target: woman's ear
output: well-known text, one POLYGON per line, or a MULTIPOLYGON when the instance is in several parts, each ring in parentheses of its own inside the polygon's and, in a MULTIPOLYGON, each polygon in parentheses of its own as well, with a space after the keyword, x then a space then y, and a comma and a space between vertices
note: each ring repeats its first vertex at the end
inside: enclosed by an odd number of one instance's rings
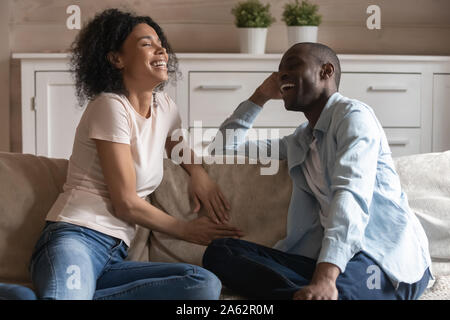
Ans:
POLYGON ((107 58, 110 63, 116 68, 120 70, 124 68, 123 63, 121 58, 117 52, 112 52, 112 51, 107 54, 107 58))

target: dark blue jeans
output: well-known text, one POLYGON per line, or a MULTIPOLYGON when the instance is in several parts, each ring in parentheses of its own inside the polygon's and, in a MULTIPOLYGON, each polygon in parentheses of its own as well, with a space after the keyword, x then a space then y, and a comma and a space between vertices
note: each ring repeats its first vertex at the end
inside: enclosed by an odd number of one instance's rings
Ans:
MULTIPOLYGON (((314 272, 316 264, 315 260, 298 255, 290 254, 243 240, 227 238, 213 241, 208 247, 203 257, 203 267, 215 273, 226 287, 249 298, 264 299, 292 299, 294 293, 302 287, 308 285, 314 272)), ((367 300, 418 299, 426 288, 431 275, 427 268, 421 280, 412 284, 400 283, 397 291, 386 274, 378 266, 376 262, 363 252, 359 252, 349 262, 344 273, 340 274, 336 282, 340 300, 367 300)))

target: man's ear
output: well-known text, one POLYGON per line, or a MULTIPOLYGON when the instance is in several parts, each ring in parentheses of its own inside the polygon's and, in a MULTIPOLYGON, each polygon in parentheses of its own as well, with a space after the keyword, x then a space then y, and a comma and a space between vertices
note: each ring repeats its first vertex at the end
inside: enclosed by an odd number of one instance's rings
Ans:
POLYGON ((329 63, 327 63, 322 65, 322 69, 320 75, 321 75, 321 79, 325 79, 324 80, 332 78, 334 74, 335 70, 333 64, 329 63))
POLYGON ((122 60, 117 52, 113 52, 111 51, 107 54, 107 58, 110 63, 116 68, 120 70, 124 68, 122 60))

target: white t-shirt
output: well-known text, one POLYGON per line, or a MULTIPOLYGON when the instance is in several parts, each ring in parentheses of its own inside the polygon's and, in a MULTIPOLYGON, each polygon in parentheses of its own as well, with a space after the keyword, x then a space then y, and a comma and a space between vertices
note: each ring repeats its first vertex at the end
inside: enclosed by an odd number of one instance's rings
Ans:
POLYGON ((164 93, 156 93, 156 106, 151 106, 151 116, 146 118, 139 114, 131 105, 125 96, 111 93, 103 93, 89 103, 83 114, 76 131, 72 154, 70 158, 66 182, 63 187, 64 192, 60 194, 48 214, 46 220, 51 221, 62 221, 86 227, 123 240, 129 246, 135 234, 135 225, 131 225, 115 217, 108 189, 104 179, 94 139, 103 140, 130 145, 136 176, 136 192, 139 197, 144 198, 155 190, 161 182, 163 175, 163 161, 166 139, 173 131, 181 127, 181 120, 176 104, 164 93))
POLYGON ((317 141, 315 137, 314 137, 312 142, 311 142, 309 151, 305 159, 302 169, 309 187, 313 193, 319 203, 320 207, 319 215, 322 226, 324 225, 323 220, 328 213, 330 202, 330 191, 328 186, 325 180, 325 175, 321 163, 317 147, 317 141))

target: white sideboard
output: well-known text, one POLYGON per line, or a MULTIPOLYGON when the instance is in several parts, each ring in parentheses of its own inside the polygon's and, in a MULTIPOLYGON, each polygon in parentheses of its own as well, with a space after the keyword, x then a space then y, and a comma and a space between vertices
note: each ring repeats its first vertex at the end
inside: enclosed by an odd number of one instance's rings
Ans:
MULTIPOLYGON (((450 149, 450 57, 428 56, 339 55, 342 71, 340 92, 349 97, 359 99, 372 107, 384 128, 394 156, 446 150, 450 149)), ((258 85, 272 72, 277 70, 281 54, 256 55, 238 54, 177 54, 182 78, 174 85, 169 85, 166 90, 179 106, 184 127, 191 130, 200 125, 210 133, 203 136, 204 143, 208 141, 222 121, 232 112, 239 103, 250 96, 258 85)), ((13 54, 13 59, 19 59, 21 67, 21 96, 22 152, 59 158, 68 158, 71 153, 75 130, 84 109, 78 105, 75 95, 74 82, 69 71, 67 54, 19 54, 13 54)), ((305 118, 301 113, 286 112, 281 101, 271 101, 266 105, 254 124, 256 129, 275 128, 280 130, 280 135, 290 134, 305 118)))

